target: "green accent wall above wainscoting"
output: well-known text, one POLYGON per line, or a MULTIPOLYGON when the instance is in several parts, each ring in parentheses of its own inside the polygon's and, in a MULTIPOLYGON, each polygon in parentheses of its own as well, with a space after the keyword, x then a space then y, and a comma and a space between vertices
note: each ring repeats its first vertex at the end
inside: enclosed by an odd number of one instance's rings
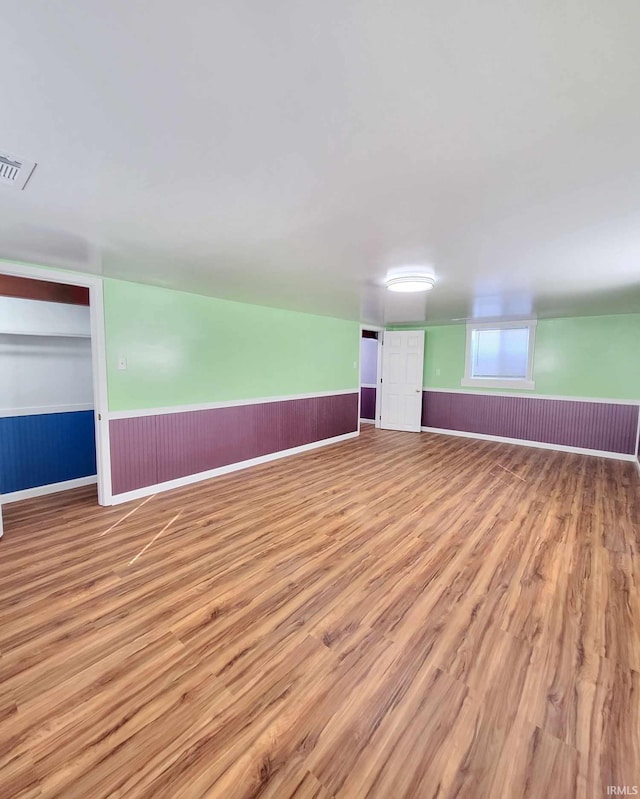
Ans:
POLYGON ((640 314, 626 315, 548 319, 538 321, 534 359, 534 375, 537 393, 616 399, 640 399, 640 314))
MULTIPOLYGON (((640 400, 640 314, 544 319, 538 321, 534 357, 534 371, 535 391, 517 391, 525 395, 547 395, 640 400)), ((460 389, 465 366, 466 324, 425 326, 425 349, 424 386, 433 389, 460 389)), ((465 389, 465 391, 491 392, 491 389, 465 389)))
POLYGON ((104 278, 104 292, 109 410, 116 411, 351 389, 359 391, 359 324, 355 322, 240 303, 161 288, 104 278), (126 357, 127 370, 118 370, 118 360, 126 357))

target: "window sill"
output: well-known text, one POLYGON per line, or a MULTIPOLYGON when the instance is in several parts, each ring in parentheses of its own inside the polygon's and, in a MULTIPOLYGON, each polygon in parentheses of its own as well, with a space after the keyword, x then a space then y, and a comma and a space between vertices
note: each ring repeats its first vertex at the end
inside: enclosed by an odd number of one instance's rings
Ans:
POLYGON ((492 378, 463 378, 460 384, 464 387, 510 389, 535 390, 535 382, 530 380, 522 379, 492 378))

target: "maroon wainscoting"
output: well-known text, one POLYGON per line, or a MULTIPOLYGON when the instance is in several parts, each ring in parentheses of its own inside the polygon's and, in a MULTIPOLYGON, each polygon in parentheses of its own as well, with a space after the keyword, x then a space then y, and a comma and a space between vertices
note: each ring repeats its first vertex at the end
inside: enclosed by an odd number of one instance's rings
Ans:
POLYGON ((88 288, 21 277, 5 275, 0 275, 0 295, 10 297, 88 306, 90 302, 88 288))
POLYGON ((423 397, 422 426, 510 438, 624 454, 634 454, 639 409, 636 405, 544 399, 524 396, 498 396, 489 394, 455 393, 424 391, 423 397))
POLYGON ((156 484, 158 480, 158 470, 156 424, 157 417, 148 416, 133 418, 110 420, 109 427, 112 480, 112 492, 116 494, 129 489, 121 486, 139 487, 156 484))
POLYGON ((356 431, 358 422, 358 394, 348 394, 149 416, 110 420, 112 487, 114 495, 310 443, 356 431))
POLYGON ((361 387, 360 392, 361 399, 360 418, 370 420, 375 420, 376 388, 366 387, 361 387))

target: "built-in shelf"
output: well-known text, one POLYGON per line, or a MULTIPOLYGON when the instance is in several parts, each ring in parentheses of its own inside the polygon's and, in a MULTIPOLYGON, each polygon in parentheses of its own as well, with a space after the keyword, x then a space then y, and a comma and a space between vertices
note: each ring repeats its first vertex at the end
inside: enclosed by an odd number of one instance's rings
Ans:
POLYGON ((48 337, 71 338, 91 338, 91 333, 69 332, 68 333, 62 332, 28 331, 18 331, 0 330, 0 335, 37 337, 48 337))

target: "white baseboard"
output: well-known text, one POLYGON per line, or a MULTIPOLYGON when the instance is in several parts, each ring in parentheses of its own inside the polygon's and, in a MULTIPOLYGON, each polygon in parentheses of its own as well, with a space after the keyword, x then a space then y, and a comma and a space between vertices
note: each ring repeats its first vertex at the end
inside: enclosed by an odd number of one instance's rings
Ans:
POLYGON ((421 430, 425 432, 494 442, 511 444, 549 450, 579 454, 594 456, 625 461, 636 461, 635 455, 596 450, 590 449, 511 438, 437 428, 427 427, 422 426, 421 430))
POLYGON ((6 504, 49 494, 68 490, 97 483, 97 477, 95 475, 66 481, 44 485, 0 495, 0 500, 2 504, 6 504))
POLYGON ((119 494, 113 495, 111 504, 116 505, 129 501, 139 499, 154 494, 185 486, 262 464, 293 455, 304 453, 318 448, 348 440, 359 436, 359 432, 355 431, 351 433, 341 435, 259 457, 231 464, 218 468, 130 491, 119 494))
POLYGON ((370 424, 375 425, 375 420, 371 419, 360 418, 360 423, 363 424, 370 424))

